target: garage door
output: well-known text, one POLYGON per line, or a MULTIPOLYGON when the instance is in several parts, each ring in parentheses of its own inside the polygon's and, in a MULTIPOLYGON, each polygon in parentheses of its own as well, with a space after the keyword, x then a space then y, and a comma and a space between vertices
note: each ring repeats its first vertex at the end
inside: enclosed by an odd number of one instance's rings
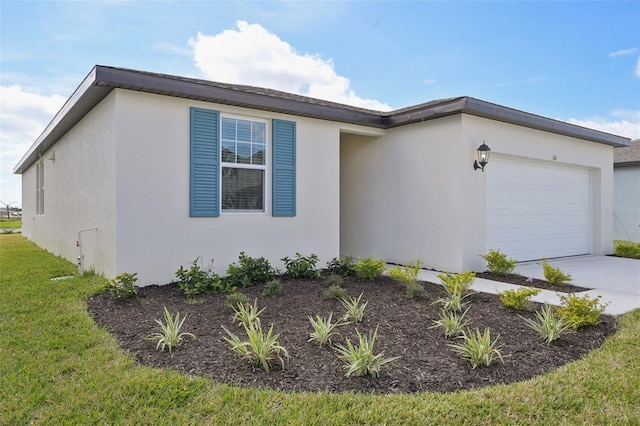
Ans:
POLYGON ((493 157, 486 170, 488 182, 487 217, 487 249, 499 249, 511 257, 519 261, 587 254, 591 252, 591 194, 590 173, 588 169, 560 165, 556 163, 542 162, 500 157, 493 157))

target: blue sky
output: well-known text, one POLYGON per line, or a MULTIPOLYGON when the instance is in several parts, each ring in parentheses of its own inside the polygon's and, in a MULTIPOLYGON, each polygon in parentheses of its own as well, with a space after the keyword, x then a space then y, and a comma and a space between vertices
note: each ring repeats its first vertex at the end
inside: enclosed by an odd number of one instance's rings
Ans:
POLYGON ((10 1, 0 0, 0 89, 0 131, 1 143, 0 200, 21 205, 20 177, 12 174, 13 167, 94 65, 100 64, 273 88, 376 109, 396 109, 442 98, 464 95, 628 137, 640 139, 640 1, 410 1, 340 1, 312 2, 290 1, 229 2, 211 1, 10 1))

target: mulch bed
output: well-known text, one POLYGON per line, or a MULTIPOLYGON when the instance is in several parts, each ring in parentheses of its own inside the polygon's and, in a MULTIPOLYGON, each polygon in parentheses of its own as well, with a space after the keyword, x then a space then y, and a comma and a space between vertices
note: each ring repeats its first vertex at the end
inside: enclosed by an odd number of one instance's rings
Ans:
POLYGON ((334 350, 308 342, 311 327, 308 316, 333 314, 335 320, 345 311, 338 301, 322 297, 328 286, 323 280, 282 280, 283 295, 272 297, 261 297, 264 286, 260 285, 241 289, 252 301, 257 297, 259 306, 267 308, 261 317, 263 325, 268 326, 273 323, 275 332, 280 333, 280 342, 289 352, 291 359, 283 371, 278 364, 268 373, 249 365, 229 350, 221 324, 243 336, 243 331, 232 322, 232 313, 225 305, 226 295, 206 295, 199 298, 197 303, 189 302, 175 284, 141 288, 137 298, 127 301, 117 301, 108 293, 97 294, 88 300, 89 310, 98 325, 106 327, 116 338, 123 350, 130 353, 140 364, 176 370, 189 375, 206 376, 220 382, 253 387, 264 387, 289 391, 307 391, 385 393, 407 393, 427 391, 446 392, 521 381, 549 371, 577 359, 602 344, 616 329, 616 318, 604 315, 600 325, 564 335, 549 346, 517 316, 532 317, 532 312, 516 312, 504 307, 496 295, 475 293, 468 298, 471 307, 467 315, 473 329, 490 327, 492 336, 499 336, 504 362, 472 369, 470 363, 453 352, 439 329, 430 329, 433 320, 439 318, 440 306, 432 303, 445 294, 440 285, 425 283, 426 295, 420 299, 407 300, 403 287, 385 276, 372 281, 361 281, 354 278, 346 278, 343 285, 350 296, 357 297, 361 292, 368 304, 363 323, 341 327, 334 343, 344 343, 345 337, 357 344, 356 328, 363 334, 379 329, 375 349, 388 357, 401 356, 399 360, 383 369, 380 378, 360 377, 345 377, 343 368, 334 350), (156 349, 156 343, 145 339, 156 327, 155 318, 163 318, 163 305, 173 314, 188 315, 183 329, 196 335, 196 340, 187 338, 184 344, 170 354, 156 349))
POLYGON ((529 278, 523 276, 517 275, 502 276, 486 271, 488 272, 476 273, 476 277, 496 281, 532 287, 565 293, 570 293, 581 292, 591 290, 588 288, 568 284, 552 284, 544 280, 534 279, 530 282, 525 281, 529 278))

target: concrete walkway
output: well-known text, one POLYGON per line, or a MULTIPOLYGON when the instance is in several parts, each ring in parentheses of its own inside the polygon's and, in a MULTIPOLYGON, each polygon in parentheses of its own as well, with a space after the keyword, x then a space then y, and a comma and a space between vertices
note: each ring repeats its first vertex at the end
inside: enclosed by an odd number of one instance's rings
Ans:
MULTIPOLYGON (((594 289, 579 293, 580 296, 586 294, 593 298, 600 296, 602 305, 608 303, 605 312, 610 315, 619 315, 640 308, 640 260, 601 256, 587 256, 548 261, 553 265, 572 275, 574 284, 579 286, 594 289)), ((517 289, 522 286, 477 278, 471 287, 474 291, 495 294, 511 289, 517 289)), ((519 263, 515 271, 523 276, 544 279, 541 262, 519 263)), ((556 306, 560 305, 560 294, 550 290, 543 290, 529 300, 541 303, 548 303, 556 306)), ((440 284, 440 280, 437 276, 440 272, 425 270, 421 270, 419 274, 419 280, 440 284)), ((388 265, 389 269, 396 265, 388 265)))

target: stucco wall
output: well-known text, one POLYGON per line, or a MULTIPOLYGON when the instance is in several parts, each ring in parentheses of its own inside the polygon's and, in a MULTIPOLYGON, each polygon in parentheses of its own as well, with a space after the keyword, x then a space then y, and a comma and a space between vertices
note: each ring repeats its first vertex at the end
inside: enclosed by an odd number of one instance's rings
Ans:
POLYGON ((274 266, 283 268, 281 257, 292 256, 297 252, 307 255, 314 253, 320 257, 319 267, 324 267, 327 261, 339 254, 339 126, 334 123, 148 94, 118 90, 117 138, 117 272, 138 272, 141 285, 170 283, 180 265, 186 266, 197 257, 202 257, 206 265, 213 258, 215 271, 223 275, 229 263, 236 262, 241 250, 254 257, 265 256, 274 266), (191 106, 218 110, 223 114, 267 120, 268 158, 266 201, 267 211, 263 213, 221 213, 220 217, 206 218, 190 218, 189 210, 189 110, 191 106), (271 180, 270 175, 271 121, 274 117, 297 122, 297 215, 293 217, 271 217, 271 180))
POLYGON ((614 233, 615 239, 638 242, 640 242, 640 167, 623 167, 614 169, 614 185, 615 189, 614 200, 615 205, 614 226, 614 233))
POLYGON ((81 233, 82 249, 86 269, 93 267, 98 272, 112 275, 115 270, 115 160, 114 140, 116 97, 112 94, 88 113, 86 117, 66 134, 50 149, 43 155, 45 172, 45 215, 36 215, 36 162, 22 174, 23 212, 23 235, 40 246, 75 263, 80 251, 76 244, 79 230, 96 227, 98 229, 81 233))
POLYGON ((341 253, 362 256, 374 255, 391 262, 404 263, 420 258, 428 268, 457 272, 464 270, 484 270, 485 263, 478 255, 486 252, 487 177, 491 167, 490 162, 485 173, 472 169, 477 147, 485 140, 492 150, 492 155, 514 156, 552 161, 554 154, 559 162, 589 168, 591 172, 593 204, 592 254, 611 254, 613 233, 612 218, 613 196, 612 147, 459 113, 453 116, 387 130, 386 136, 375 139, 347 135, 342 137, 341 152, 341 253))

